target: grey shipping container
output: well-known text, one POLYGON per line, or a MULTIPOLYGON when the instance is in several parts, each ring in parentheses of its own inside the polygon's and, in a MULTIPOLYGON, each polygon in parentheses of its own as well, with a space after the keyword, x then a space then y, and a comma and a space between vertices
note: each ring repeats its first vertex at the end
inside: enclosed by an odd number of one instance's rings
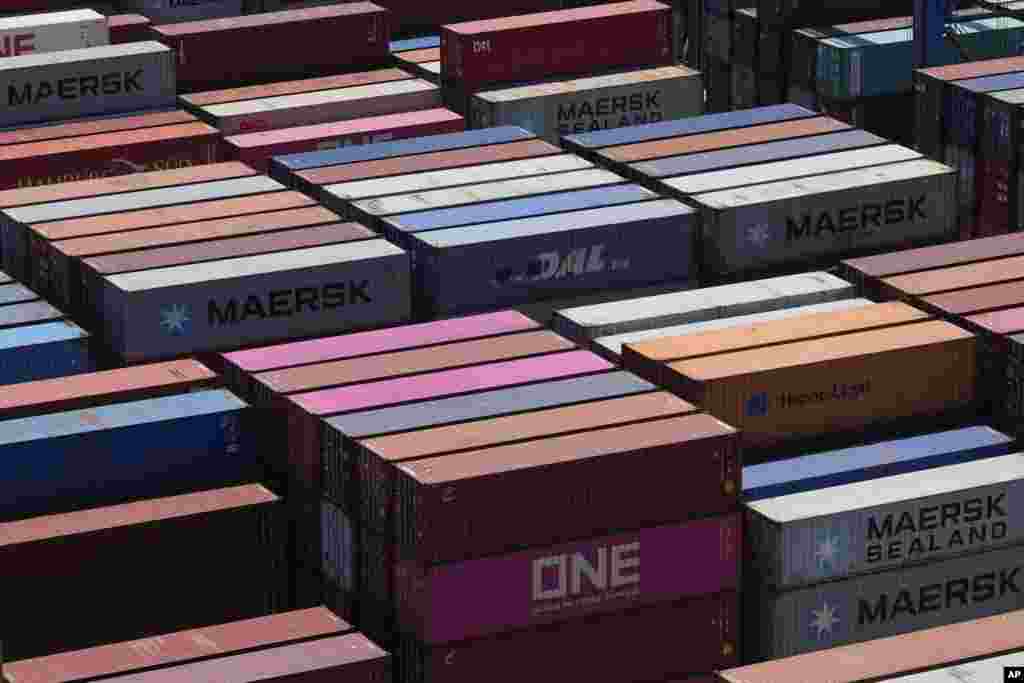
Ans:
POLYGON ((691 278, 695 270, 693 255, 697 213, 683 203, 667 199, 492 223, 412 234, 409 244, 415 256, 416 307, 419 313, 450 314, 515 304, 579 292, 637 286, 691 278))
POLYGON ((209 105, 198 109, 198 116, 218 128, 225 136, 260 130, 310 125, 366 117, 441 107, 440 88, 419 78, 395 81, 348 87, 209 105))
POLYGON ((896 144, 833 152, 797 159, 758 164, 753 166, 718 170, 683 176, 662 179, 660 187, 672 194, 687 197, 691 195, 743 186, 825 174, 922 158, 920 153, 896 144))
POLYGON ((0 61, 0 91, 3 95, 3 106, 0 110, 0 126, 68 119, 93 115, 135 111, 174 106, 176 94, 175 52, 158 42, 146 41, 107 46, 102 46, 7 58, 0 61))
POLYGON ((517 125, 534 132, 543 139, 557 143, 562 136, 696 116, 703 113, 703 86, 701 74, 681 65, 639 70, 480 92, 471 99, 470 122, 475 129, 501 125, 517 125))
POLYGON ((975 619, 1024 608, 1024 549, 1017 546, 906 568, 872 574, 782 593, 747 591, 745 601, 751 608, 744 616, 745 627, 748 631, 746 657, 755 661, 778 658, 975 619))
POLYGON ((764 499, 747 504, 751 578, 756 577, 762 585, 781 590, 937 560, 1023 542, 1024 520, 1015 518, 1018 507, 1024 510, 1024 455, 1017 453, 764 499))
POLYGON ((855 295, 854 287, 849 283, 825 272, 812 272, 715 287, 671 293, 657 296, 561 310, 556 313, 552 326, 555 331, 582 345, 587 345, 595 338, 688 323, 851 298, 855 295))
POLYGON ((795 181, 783 181, 696 195, 690 200, 702 208, 702 239, 704 263, 710 273, 720 275, 756 271, 782 266, 837 260, 863 251, 953 239, 958 228, 956 170, 932 160, 914 160, 888 165, 829 174, 795 181))
POLYGON ((836 312, 858 308, 872 304, 871 300, 858 298, 801 306, 745 315, 727 317, 718 319, 675 326, 601 337, 594 340, 593 350, 600 355, 617 362, 621 356, 621 349, 624 344, 664 337, 683 335, 742 326, 824 312, 836 312))
POLYGON ((115 351, 128 361, 138 361, 261 344, 290 339, 405 322, 410 315, 409 254, 381 239, 372 240, 120 274, 103 278, 104 321, 115 351))
POLYGON ((626 167, 638 175, 653 178, 662 178, 777 161, 851 149, 888 144, 886 139, 862 130, 849 130, 839 132, 724 149, 714 151, 659 158, 630 164, 626 167))

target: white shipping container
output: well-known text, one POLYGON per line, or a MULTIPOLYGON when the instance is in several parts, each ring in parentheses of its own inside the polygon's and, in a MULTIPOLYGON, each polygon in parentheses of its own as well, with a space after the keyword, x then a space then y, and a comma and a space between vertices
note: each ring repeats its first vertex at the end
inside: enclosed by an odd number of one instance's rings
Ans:
POLYGON ((110 41, 106 17, 91 9, 76 10, 0 18, 0 57, 10 57, 108 45, 110 41))
POLYGON ((477 93, 472 99, 470 117, 473 128, 483 128, 506 125, 516 125, 532 131, 542 138, 554 143, 564 136, 695 116, 703 114, 703 84, 701 74, 680 65, 608 74, 592 77, 542 83, 477 93))
POLYGON ((588 345, 596 338, 689 323, 850 298, 855 295, 855 289, 850 283, 824 272, 812 272, 666 294, 556 311, 552 324, 555 331, 582 345, 588 345))
POLYGON ((1024 681, 1024 672, 1012 679, 1005 670, 1008 666, 1024 669, 1024 651, 1009 654, 960 663, 929 671, 890 678, 880 679, 878 683, 976 683, 1012 681, 1024 681))

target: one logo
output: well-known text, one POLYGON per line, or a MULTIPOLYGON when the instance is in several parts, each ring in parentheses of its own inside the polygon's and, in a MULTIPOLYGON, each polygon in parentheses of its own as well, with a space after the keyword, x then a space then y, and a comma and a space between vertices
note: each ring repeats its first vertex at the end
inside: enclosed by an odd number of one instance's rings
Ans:
POLYGON ((770 226, 766 224, 757 224, 746 228, 746 237, 748 242, 755 245, 760 248, 764 248, 771 238, 771 233, 770 226))
MULTIPOLYGON (((1004 681, 1024 681, 1024 666, 1006 666, 1004 669, 1004 681)), ((974 680, 974 675, 971 671, 957 668, 956 671, 963 675, 957 680, 964 681, 974 680)))
POLYGON ((182 336, 187 334, 191 326, 192 316, 192 309, 190 305, 185 305, 174 304, 161 307, 160 312, 160 324, 167 334, 174 336, 182 336))
POLYGON ((746 405, 746 412, 747 416, 765 416, 768 411, 768 396, 767 392, 763 392, 754 395, 749 398, 746 405))
POLYGON ((815 631, 815 635, 818 640, 822 640, 827 636, 832 636, 840 621, 837 615, 837 610, 826 602, 823 602, 822 607, 817 610, 811 610, 812 620, 810 625, 811 629, 815 631))
POLYGON ((819 533, 816 542, 815 556, 819 569, 823 570, 828 569, 836 569, 841 552, 841 542, 840 538, 826 531, 819 533))

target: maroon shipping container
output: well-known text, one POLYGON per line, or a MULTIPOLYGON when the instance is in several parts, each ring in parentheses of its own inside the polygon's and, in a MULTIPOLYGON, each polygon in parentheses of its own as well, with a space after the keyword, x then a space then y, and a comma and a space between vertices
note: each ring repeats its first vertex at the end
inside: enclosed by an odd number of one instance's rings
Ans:
POLYGON ((198 122, 198 118, 185 110, 175 110, 122 116, 109 118, 89 119, 56 124, 0 131, 0 145, 17 145, 35 142, 42 142, 125 131, 198 122))
POLYGON ((196 112, 201 112, 203 107, 218 104, 296 94, 394 81, 415 78, 412 74, 396 68, 328 76, 320 78, 270 83, 261 85, 218 90, 184 95, 179 97, 182 105, 196 112))
POLYGON ((391 677, 391 656, 360 633, 343 635, 244 654, 235 655, 164 669, 118 677, 117 683, 265 683, 386 683, 391 677))
POLYGON ((4 663, 3 676, 7 683, 85 683, 99 678, 138 672, 247 652, 279 647, 283 645, 341 635, 352 632, 354 628, 323 606, 162 635, 150 638, 122 642, 37 658, 4 663))
POLYGON ((204 123, 191 123, 126 130, 118 132, 0 147, 0 190, 29 186, 44 185, 150 171, 168 170, 214 163, 220 160, 220 134, 216 129, 204 123))
POLYGON ((691 600, 631 610, 613 615, 604 615, 486 638, 444 645, 426 646, 411 640, 403 640, 396 654, 398 673, 395 680, 404 683, 520 683, 526 681, 579 681, 607 683, 646 683, 734 666, 738 661, 738 596, 734 591, 691 600))
POLYGON ((0 419, 12 419, 73 410, 90 408, 113 403, 133 401, 212 388, 221 384, 218 376, 196 360, 178 360, 31 382, 19 384, 17 391, 0 392, 0 419))
POLYGON ((947 317, 968 315, 1024 305, 1024 280, 995 285, 965 289, 923 297, 914 302, 920 307, 928 311, 947 317))
POLYGON ((294 127, 230 136, 224 139, 225 153, 227 157, 243 162, 262 172, 267 173, 271 157, 275 156, 358 145, 362 145, 423 136, 460 132, 465 129, 464 117, 442 108, 405 113, 368 117, 336 122, 294 127))
POLYGON ((386 64, 390 60, 388 11, 369 2, 349 2, 324 6, 219 19, 161 25, 151 29, 156 39, 177 51, 177 77, 179 92, 186 92, 247 84, 255 82, 326 75, 345 69, 352 70, 386 64))
POLYGON ((0 524, 0 584, 6 587, 5 614, 18 616, 0 625, 4 659, 20 659, 264 615, 280 609, 283 560, 281 548, 287 544, 279 515, 279 499, 261 486, 248 485, 35 518, 0 524), (61 619, 35 619, 28 616, 38 613, 41 595, 47 604, 61 607, 61 619))
POLYGON ((150 40, 151 36, 149 29, 151 22, 146 16, 136 14, 109 15, 108 22, 110 44, 117 44, 150 40))
POLYGON ((490 84, 544 78, 559 74, 594 73, 621 67, 666 65, 671 63, 673 55, 672 9, 654 0, 637 0, 630 2, 618 2, 576 9, 448 25, 441 28, 442 78, 446 85, 468 93, 490 84))
POLYGON ((426 563, 451 561, 599 535, 615 529, 632 529, 657 525, 694 516, 722 514, 735 508, 741 486, 737 431, 714 417, 702 413, 442 456, 398 465, 397 511, 395 530, 401 557, 426 563))

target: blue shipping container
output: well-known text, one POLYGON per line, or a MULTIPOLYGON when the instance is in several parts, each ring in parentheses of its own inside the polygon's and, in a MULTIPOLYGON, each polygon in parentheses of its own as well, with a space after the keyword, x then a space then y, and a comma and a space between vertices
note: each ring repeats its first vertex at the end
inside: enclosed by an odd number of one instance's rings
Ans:
POLYGON ((440 229, 558 213, 658 199, 659 195, 636 184, 628 184, 532 196, 527 198, 490 202, 396 215, 381 219, 380 224, 385 235, 400 245, 407 244, 408 234, 440 229))
POLYGON ((385 142, 313 152, 301 153, 273 157, 270 164, 270 176, 285 184, 289 184, 290 172, 322 167, 403 156, 505 143, 536 138, 536 134, 514 126, 498 127, 423 137, 399 141, 385 142))
POLYGON ((732 148, 709 152, 689 154, 661 158, 630 164, 629 168, 638 173, 651 178, 661 178, 692 174, 741 166, 764 163, 845 150, 889 144, 888 140, 868 132, 860 130, 846 131, 732 148))
POLYGON ((1024 72, 955 81, 944 90, 946 94, 943 105, 944 120, 950 122, 946 138, 954 144, 973 149, 977 146, 979 115, 977 94, 1015 89, 1024 87, 1024 72))
POLYGON ((410 238, 410 249, 415 253, 415 290, 420 315, 448 314, 495 308, 608 288, 625 288, 692 278, 694 271, 694 242, 698 211, 680 202, 668 199, 646 202, 413 234, 410 238))
POLYGON ((20 303, 34 301, 40 299, 39 295, 22 285, 17 283, 0 285, 0 306, 20 303))
POLYGON ((220 487, 250 480, 256 460, 252 449, 246 442, 242 419, 248 405, 226 390, 209 390, 0 422, 0 461, 3 469, 2 484, 8 492, 0 497, 0 518, 7 519, 117 503, 133 499, 153 498, 220 487))
POLYGON ((788 103, 738 111, 712 114, 677 120, 620 128, 563 137, 563 146, 578 153, 610 146, 623 145, 659 139, 696 134, 782 121, 821 116, 820 112, 815 112, 797 105, 788 103))
POLYGON ((1014 439, 989 427, 978 426, 850 448, 823 452, 806 456, 744 467, 742 475, 744 501, 748 502, 916 471, 1011 453, 1014 439))
POLYGON ((0 385, 48 379, 90 372, 95 369, 89 346, 90 334, 66 320, 48 323, 20 326, 0 331, 0 385))
POLYGON ((424 37, 395 41, 390 43, 389 48, 392 53, 405 51, 434 48, 440 47, 440 36, 426 36, 424 37))

